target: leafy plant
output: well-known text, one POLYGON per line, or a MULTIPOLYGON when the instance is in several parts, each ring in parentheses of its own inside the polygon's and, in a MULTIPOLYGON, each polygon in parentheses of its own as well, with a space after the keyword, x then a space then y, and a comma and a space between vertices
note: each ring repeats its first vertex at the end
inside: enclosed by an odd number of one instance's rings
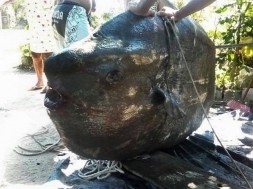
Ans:
POLYGON ((31 55, 30 44, 28 43, 29 44, 24 44, 19 47, 22 56, 21 57, 21 64, 17 67, 20 69, 27 70, 31 70, 35 69, 33 67, 33 63, 31 55))
MULTIPOLYGON (((253 36, 253 9, 252 2, 245 0, 234 0, 227 4, 216 10, 216 13, 220 15, 219 25, 222 26, 223 31, 220 32, 220 36, 219 40, 224 44, 234 44, 236 45, 241 43, 244 38, 253 36)), ((223 48, 217 52, 217 69, 220 72, 216 72, 216 84, 221 88, 226 89, 228 88, 233 89, 237 89, 236 83, 239 75, 240 75, 241 70, 246 69, 247 71, 247 67, 245 64, 245 57, 251 54, 247 47, 243 47, 245 48, 235 46, 234 48, 223 48)))
MULTIPOLYGON (((31 54, 30 45, 29 43, 26 43, 21 45, 20 44, 19 49, 21 53, 21 64, 17 67, 21 69, 32 70, 34 69, 33 64, 32 58, 31 54)), ((28 25, 24 28, 27 30, 29 29, 29 25, 28 25)))
POLYGON ((32 57, 31 56, 30 44, 28 43, 26 44, 24 44, 19 47, 20 52, 21 50, 22 56, 28 57, 32 57))
POLYGON ((92 13, 90 18, 91 22, 92 29, 93 27, 94 29, 98 27, 104 23, 109 20, 113 17, 115 16, 114 12, 104 13, 100 14, 95 12, 96 13, 92 13))
MULTIPOLYGON (((253 58, 253 46, 246 46, 242 47, 241 51, 242 55, 246 57, 247 58, 253 58)), ((242 39, 241 42, 242 43, 252 43, 253 45, 253 36, 251 37, 247 37, 242 39)))

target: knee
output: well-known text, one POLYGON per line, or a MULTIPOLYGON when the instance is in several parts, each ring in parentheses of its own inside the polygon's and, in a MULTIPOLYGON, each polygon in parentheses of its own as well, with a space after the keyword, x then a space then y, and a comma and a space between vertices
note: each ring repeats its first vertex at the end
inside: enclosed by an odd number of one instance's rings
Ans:
POLYGON ((39 53, 31 52, 32 57, 33 61, 38 62, 36 61, 41 61, 42 55, 41 57, 41 53, 39 53))
POLYGON ((48 52, 50 53, 42 53, 42 59, 45 61, 48 57, 52 55, 52 52, 48 52))

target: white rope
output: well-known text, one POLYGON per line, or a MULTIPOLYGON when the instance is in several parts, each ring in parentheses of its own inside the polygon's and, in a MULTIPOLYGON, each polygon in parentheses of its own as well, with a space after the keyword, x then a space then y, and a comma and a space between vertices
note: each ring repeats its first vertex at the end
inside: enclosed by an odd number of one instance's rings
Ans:
POLYGON ((13 150, 17 153, 21 155, 28 156, 32 156, 41 154, 51 150, 55 151, 59 151, 59 148, 58 143, 59 143, 61 139, 59 138, 56 142, 52 144, 48 144, 44 145, 38 141, 35 137, 36 136, 43 134, 48 132, 48 127, 43 126, 42 129, 42 130, 32 134, 28 134, 21 139, 23 140, 24 138, 31 137, 41 148, 41 150, 34 150, 25 148, 20 145, 17 145, 13 150))
MULTIPOLYGON (((82 169, 78 171, 78 176, 86 180, 90 180, 91 179, 96 178, 99 180, 107 178, 111 173, 115 172, 119 172, 123 174, 125 173, 122 169, 122 165, 121 163, 117 161, 99 160, 87 160, 86 164, 85 165, 82 169)), ((48 128, 43 126, 41 131, 32 134, 28 134, 21 139, 23 139, 27 137, 31 137, 41 148, 41 150, 35 150, 27 149, 21 146, 22 145, 17 145, 13 150, 17 153, 21 155, 28 156, 38 155, 46 152, 50 150, 57 151, 59 151, 59 148, 58 143, 59 143, 61 139, 59 138, 56 142, 52 144, 48 144, 44 145, 39 142, 35 137, 36 136, 43 134, 48 132, 48 128)))
POLYGON ((122 164, 121 163, 117 161, 99 160, 87 160, 87 161, 84 167, 78 171, 78 176, 86 180, 88 180, 96 178, 99 180, 107 178, 111 173, 115 172, 119 172, 123 174, 125 172, 120 168, 122 168, 122 164))

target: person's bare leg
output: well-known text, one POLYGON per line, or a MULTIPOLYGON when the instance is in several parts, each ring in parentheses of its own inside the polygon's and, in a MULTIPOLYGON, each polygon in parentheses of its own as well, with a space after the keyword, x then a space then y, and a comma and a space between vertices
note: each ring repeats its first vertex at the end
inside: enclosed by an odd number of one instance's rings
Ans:
POLYGON ((35 72, 37 77, 37 82, 33 88, 31 90, 34 88, 34 90, 37 89, 42 88, 44 86, 43 79, 43 70, 44 68, 42 58, 42 53, 38 53, 32 52, 31 55, 32 53, 32 58, 35 72))
POLYGON ((49 53, 42 53, 42 56, 43 62, 50 56, 52 55, 52 52, 47 52, 49 53))
MULTIPOLYGON (((52 55, 52 52, 47 52, 49 53, 42 53, 43 67, 43 71, 44 69, 44 63, 47 58, 52 55)), ((47 89, 47 84, 44 89, 43 88, 42 93, 46 93, 47 89)))

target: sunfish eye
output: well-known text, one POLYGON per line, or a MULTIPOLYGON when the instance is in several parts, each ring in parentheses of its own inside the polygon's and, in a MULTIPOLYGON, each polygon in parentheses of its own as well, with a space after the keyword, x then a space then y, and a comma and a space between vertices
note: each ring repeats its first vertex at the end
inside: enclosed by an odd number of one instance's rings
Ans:
POLYGON ((98 33, 94 33, 93 36, 94 37, 99 37, 99 34, 98 33))
POLYGON ((94 38, 98 38, 103 36, 101 35, 103 34, 97 32, 93 33, 92 37, 94 38))
POLYGON ((119 82, 119 81, 123 79, 123 75, 120 71, 116 70, 114 70, 109 72, 108 72, 105 79, 106 79, 107 82, 111 84, 115 84, 119 82))

